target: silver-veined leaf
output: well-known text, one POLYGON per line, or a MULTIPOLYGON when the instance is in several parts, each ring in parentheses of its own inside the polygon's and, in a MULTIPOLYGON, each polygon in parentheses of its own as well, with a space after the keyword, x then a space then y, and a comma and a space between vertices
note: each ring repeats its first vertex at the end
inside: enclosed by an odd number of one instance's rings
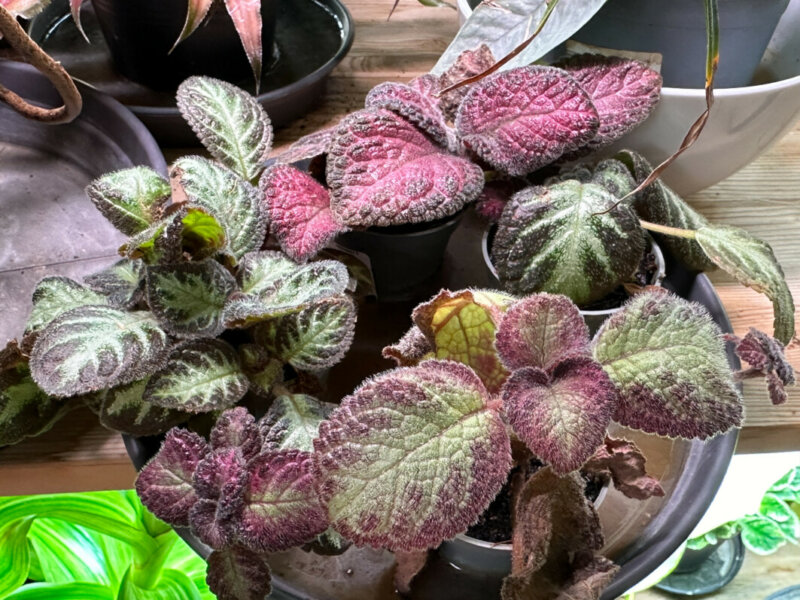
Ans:
POLYGON ((90 305, 108 305, 107 299, 100 294, 87 288, 68 278, 55 276, 42 279, 35 287, 32 297, 33 306, 26 325, 26 332, 35 332, 40 330, 60 315, 73 308, 90 305))
POLYGON ((313 397, 303 394, 294 394, 277 397, 264 417, 259 422, 259 426, 263 440, 263 447, 267 450, 295 449, 313 453, 313 440, 317 437, 320 423, 329 416, 336 405, 320 401, 313 397))
POLYGON ((191 415, 187 412, 161 407, 147 401, 142 397, 149 379, 145 379, 110 389, 105 393, 98 415, 101 424, 110 429, 134 436, 149 436, 163 433, 175 426, 188 420, 191 415))
POLYGON ((156 172, 147 167, 135 167, 107 174, 91 182, 86 191, 89 197, 101 213, 118 229, 127 235, 134 235, 145 230, 159 218, 161 209, 172 193, 169 182, 156 172))
POLYGON ((142 261, 136 260, 123 259, 108 268, 84 278, 84 283, 91 289, 103 295, 112 306, 123 308, 130 308, 138 302, 142 291, 144 279, 144 265, 142 261))

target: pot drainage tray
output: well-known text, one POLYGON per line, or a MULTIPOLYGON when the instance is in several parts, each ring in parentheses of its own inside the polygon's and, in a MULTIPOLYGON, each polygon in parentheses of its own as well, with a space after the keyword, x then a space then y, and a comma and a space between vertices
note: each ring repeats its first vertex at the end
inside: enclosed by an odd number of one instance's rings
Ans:
MULTIPOLYGON (((124 238, 93 206, 83 190, 91 180, 107 172, 138 165, 148 165, 165 174, 166 165, 157 144, 140 122, 121 105, 112 99, 81 86, 84 108, 79 118, 67 125, 44 125, 26 119, 0 103, 0 203, 4 234, 0 239, 0 306, 4 307, 0 327, 0 347, 22 333, 31 305, 31 294, 37 282, 44 276, 61 275, 77 279, 108 266, 120 258, 116 252, 124 238)), ((25 65, 0 61, 0 82, 32 101, 49 106, 60 105, 60 99, 48 81, 35 70, 25 65)))
MULTIPOLYGON (((257 98, 269 115, 274 126, 280 126, 304 114, 321 98, 327 76, 348 52, 353 40, 353 27, 350 15, 340 0, 279 0, 272 60, 266 58, 261 91, 257 98)), ((108 47, 101 33, 90 3, 82 11, 82 24, 92 44, 86 44, 69 15, 68 0, 55 0, 32 22, 28 33, 54 58, 60 61, 72 76, 103 92, 108 93, 131 109, 147 126, 160 143, 171 146, 196 146, 198 141, 182 119, 176 105, 174 92, 157 92, 115 73, 108 47)), ((236 83, 254 94, 253 78, 236 83)))

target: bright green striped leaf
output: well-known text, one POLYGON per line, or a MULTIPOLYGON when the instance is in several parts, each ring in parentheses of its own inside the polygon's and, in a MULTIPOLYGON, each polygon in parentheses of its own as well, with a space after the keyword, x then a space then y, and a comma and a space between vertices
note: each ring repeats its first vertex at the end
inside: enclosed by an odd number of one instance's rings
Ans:
POLYGON ((261 214, 259 190, 228 169, 201 157, 190 156, 181 158, 173 165, 170 175, 182 188, 190 202, 206 209, 217 218, 226 231, 227 250, 238 260, 246 253, 259 249, 264 241, 267 225, 266 218, 261 214))
POLYGON ((158 406, 144 399, 144 391, 150 378, 113 388, 107 391, 103 399, 99 413, 100 423, 107 428, 127 434, 137 436, 149 436, 164 433, 172 427, 188 420, 191 415, 183 411, 158 406))
POLYGON ((773 494, 768 493, 763 498, 759 510, 760 514, 765 517, 770 519, 776 523, 786 538, 794 543, 800 542, 800 518, 784 500, 773 494))
POLYGON ((34 518, 23 518, 3 525, 0 529, 0 597, 5 597, 9 593, 16 589, 26 581, 30 564, 30 556, 27 538, 28 531, 34 518))
POLYGON ((116 596, 113 589, 106 585, 90 582, 75 581, 67 583, 34 583, 25 585, 10 595, 3 597, 8 600, 115 600, 116 596))
POLYGON ((637 218, 630 208, 621 204, 612 209, 618 200, 601 185, 570 180, 545 187, 528 188, 514 195, 503 212, 492 248, 492 259, 505 289, 515 293, 547 292, 565 295, 578 305, 586 305, 605 296, 633 275, 641 261, 644 250, 644 237, 637 218))
POLYGON ((254 98, 242 90, 226 82, 206 77, 190 77, 179 86, 177 96, 178 107, 202 143, 214 157, 248 181, 254 181, 263 169, 263 164, 271 148, 272 140, 272 127, 266 112, 254 98))
POLYGON ((200 262, 182 263, 151 267, 147 269, 147 293, 148 303, 162 327, 169 333, 182 337, 214 337, 220 334, 225 328, 222 322, 222 310, 229 295, 234 291, 236 284, 234 277, 220 264, 211 258, 200 262))
POLYGON ((174 569, 164 569, 153 586, 145 588, 137 585, 133 564, 123 577, 115 600, 200 600, 201 596, 193 581, 186 575, 174 569))
POLYGON ((128 383, 147 376, 161 367, 168 349, 168 338, 152 313, 144 311, 126 312, 104 306, 87 306, 73 309, 61 315, 42 331, 33 348, 30 364, 33 380, 47 393, 54 396, 73 396, 128 383))
POLYGON ((455 361, 433 361, 422 362, 419 366, 386 371, 367 381, 342 403, 321 426, 314 453, 318 484, 333 527, 353 543, 404 551, 433 547, 464 530, 478 518, 503 486, 511 466, 510 444, 505 425, 498 412, 499 404, 492 400, 480 380, 470 368, 455 361))
POLYGON ((298 369, 313 371, 329 368, 340 361, 351 345, 355 330, 356 310, 351 298, 341 295, 336 297, 323 299, 297 312, 284 315, 259 325, 255 332, 256 343, 261 345, 270 353, 298 369))
POLYGON ((783 272, 769 244, 754 237, 742 229, 728 226, 706 226, 696 231, 696 240, 711 260, 743 284, 763 293, 772 301, 774 310, 774 337, 785 345, 790 343, 795 333, 794 316, 794 302, 783 272))
POLYGON ((294 449, 313 453, 313 440, 317 437, 320 423, 328 417, 336 405, 320 401, 313 397, 303 394, 294 394, 277 397, 264 417, 258 422, 263 440, 263 448, 270 450, 282 450, 294 449))
POLYGON ((235 350, 223 340, 195 340, 186 342, 176 348, 169 356, 166 368, 152 377, 145 388, 144 399, 161 407, 190 412, 206 412, 231 407, 244 396, 248 388, 248 380, 243 371, 235 350))
POLYGON ((786 543, 786 538, 778 524, 770 519, 757 515, 751 515, 740 520, 742 530, 741 533, 742 540, 747 548, 756 554, 765 555, 771 554, 786 543))
POLYGON ((142 261, 136 260, 123 259, 107 269, 91 275, 84 279, 84 283, 91 289, 103 295, 111 305, 121 308, 130 308, 138 302, 143 287, 144 271, 144 265, 142 261))
POLYGON ((46 277, 37 284, 32 296, 33 306, 26 325, 26 332, 35 332, 40 330, 60 315, 73 308, 90 305, 106 305, 109 301, 103 296, 66 277, 46 277))
POLYGON ((605 321, 594 340, 594 355, 619 389, 620 399, 614 420, 626 426, 665 436, 689 438, 707 438, 724 432, 741 424, 743 413, 741 399, 733 381, 720 331, 702 304, 689 302, 660 289, 638 294, 618 312, 605 321))
POLYGON ((97 208, 115 227, 127 235, 134 235, 145 230, 157 220, 166 201, 170 198, 171 190, 169 182, 156 172, 147 167, 136 167, 107 174, 93 181, 87 188, 87 194, 97 208))

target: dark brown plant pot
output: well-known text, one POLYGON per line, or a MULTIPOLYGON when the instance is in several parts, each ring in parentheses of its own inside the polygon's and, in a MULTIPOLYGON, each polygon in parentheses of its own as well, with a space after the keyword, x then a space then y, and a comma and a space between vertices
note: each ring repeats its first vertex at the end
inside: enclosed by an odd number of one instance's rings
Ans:
MULTIPOLYGON (((132 80, 157 90, 171 90, 190 75, 206 75, 234 82, 253 76, 241 42, 223 2, 214 2, 205 20, 194 33, 171 50, 183 28, 188 8, 188 0, 92 0, 96 15, 118 72, 132 80)), ((276 0, 262 0, 261 5, 264 63, 269 64, 273 46, 276 10, 276 0)))

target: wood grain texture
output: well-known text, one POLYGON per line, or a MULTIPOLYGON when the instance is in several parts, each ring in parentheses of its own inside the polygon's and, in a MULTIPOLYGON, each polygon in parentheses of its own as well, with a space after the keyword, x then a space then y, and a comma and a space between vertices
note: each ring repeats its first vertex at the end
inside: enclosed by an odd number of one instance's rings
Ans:
MULTIPOLYGON (((457 16, 451 9, 420 7, 415 0, 402 0, 391 20, 385 21, 393 0, 345 0, 357 24, 353 49, 332 75, 326 94, 315 111, 276 133, 275 153, 304 134, 336 124, 344 114, 362 107, 365 95, 375 85, 386 80, 406 81, 429 70, 457 30, 457 16)), ((692 204, 714 221, 740 226, 770 242, 784 267, 795 297, 800 299, 800 129, 796 128, 768 153, 729 179, 688 199, 692 204)), ((100 427, 90 411, 79 411, 68 416, 46 435, 0 451, 0 496, 25 493, 130 488, 135 476, 119 436, 100 427)), ((800 448, 800 387, 792 390, 786 405, 772 408, 760 383, 748 382, 745 387, 746 427, 742 434, 742 449, 748 452, 800 448)), ((712 277, 737 332, 744 335, 750 325, 771 332, 772 312, 768 300, 715 272, 712 277)), ((795 347, 789 353, 792 363, 800 368, 800 348, 795 347)))

